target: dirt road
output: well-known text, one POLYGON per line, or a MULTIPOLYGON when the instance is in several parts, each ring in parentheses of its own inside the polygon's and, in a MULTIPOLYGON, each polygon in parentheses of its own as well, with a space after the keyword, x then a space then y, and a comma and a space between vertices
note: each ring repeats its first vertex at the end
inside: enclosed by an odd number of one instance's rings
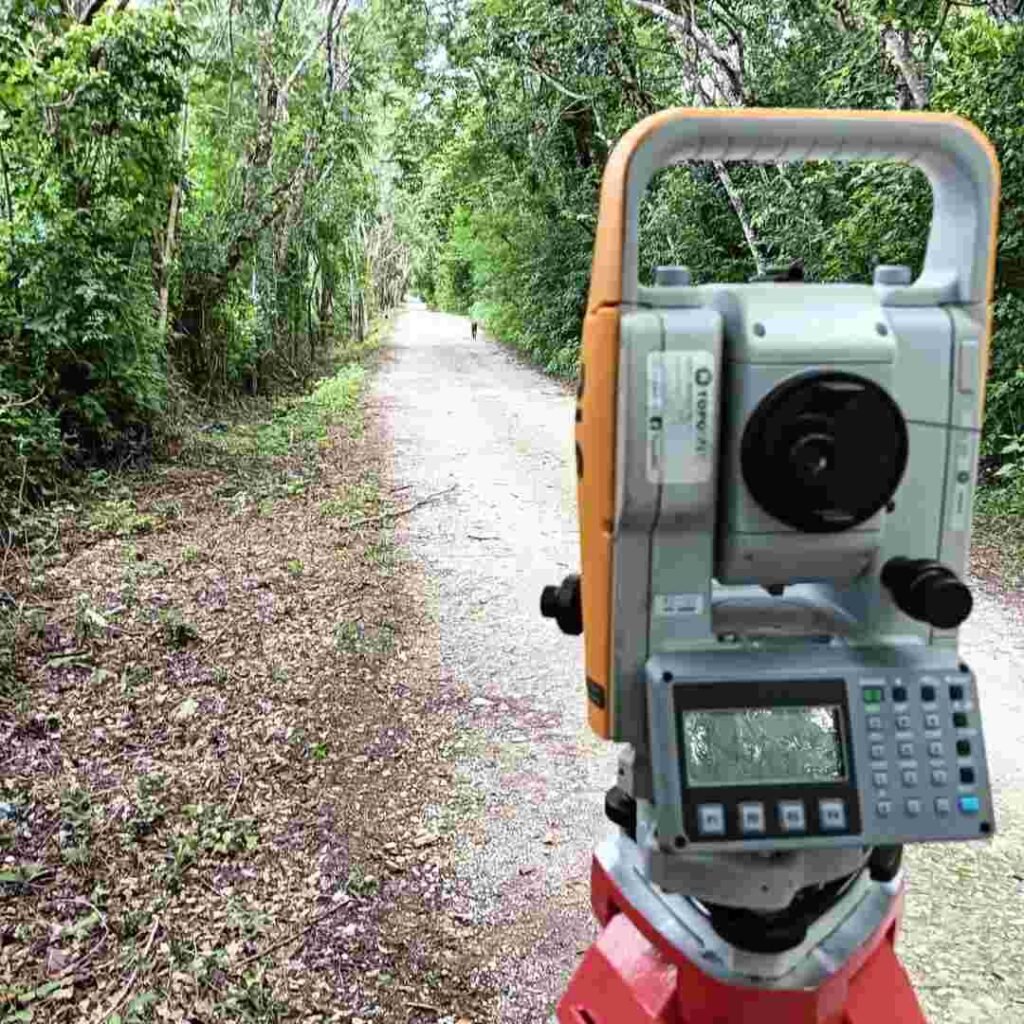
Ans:
MULTIPOLYGON (((440 637, 442 677, 474 690, 458 769, 466 798, 458 848, 456 896, 464 916, 493 935, 492 960, 481 966, 502 979, 501 1021, 536 1024, 549 1014, 577 959, 594 934, 587 903, 589 851, 607 828, 602 811, 603 793, 613 778, 614 750, 585 731, 580 643, 562 635, 536 612, 540 588, 578 565, 571 433, 573 406, 569 393, 483 337, 473 341, 467 320, 412 307, 400 319, 375 387, 393 448, 395 480, 419 493, 452 492, 403 521, 403 542, 424 573, 440 637)), ((934 1024, 979 1020, 1024 1021, 1024 745, 1024 631, 993 595, 981 594, 964 645, 980 677, 996 785, 1000 834, 991 844, 915 850, 910 859, 912 883, 903 951, 934 1024)))

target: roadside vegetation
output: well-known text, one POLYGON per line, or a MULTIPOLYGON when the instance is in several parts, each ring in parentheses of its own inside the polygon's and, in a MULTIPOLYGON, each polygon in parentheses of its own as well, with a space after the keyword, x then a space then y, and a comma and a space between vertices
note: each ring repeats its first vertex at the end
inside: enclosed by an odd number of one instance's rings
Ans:
POLYGON ((144 472, 97 479, 48 550, 6 552, 0 659, 0 1020, 141 1022, 154 1020, 315 1021, 482 1019, 490 997, 465 927, 437 902, 450 839, 437 814, 456 795, 444 757, 457 738, 436 700, 436 671, 417 600, 415 580, 392 541, 391 526, 411 495, 394 491, 363 389, 376 334, 355 359, 350 351, 306 396, 247 403, 191 427, 175 457, 144 472))

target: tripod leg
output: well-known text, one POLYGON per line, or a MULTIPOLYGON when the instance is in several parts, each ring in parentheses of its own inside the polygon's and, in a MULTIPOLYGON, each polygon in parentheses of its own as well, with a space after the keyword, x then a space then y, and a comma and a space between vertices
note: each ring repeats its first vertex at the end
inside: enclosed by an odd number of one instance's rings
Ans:
POLYGON ((677 970, 636 928, 624 914, 618 913, 606 924, 596 942, 589 948, 558 1005, 556 1014, 559 1024, 680 1024, 676 1012, 677 970))
POLYGON ((906 972, 896 955, 891 939, 888 935, 877 947, 851 981, 842 1024, 927 1024, 906 972))

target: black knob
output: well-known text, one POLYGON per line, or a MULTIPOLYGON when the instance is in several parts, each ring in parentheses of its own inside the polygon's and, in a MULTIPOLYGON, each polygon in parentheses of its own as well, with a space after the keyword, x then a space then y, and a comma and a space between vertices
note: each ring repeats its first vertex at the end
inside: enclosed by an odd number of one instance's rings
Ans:
POLYGON ((972 610, 973 600, 970 590, 953 571, 934 560, 897 557, 888 561, 882 569, 881 581, 890 592, 895 603, 908 616, 941 629, 955 628, 965 621, 972 610))
POLYGON ((571 635, 580 635, 583 631, 581 596, 581 583, 579 575, 568 575, 559 586, 550 585, 543 588, 540 603, 541 616, 555 619, 560 629, 565 633, 571 635))
POLYGON ((637 817, 637 804, 635 799, 629 794, 618 786, 614 786, 606 792, 605 803, 605 813, 609 820, 623 829, 631 840, 636 841, 637 817))

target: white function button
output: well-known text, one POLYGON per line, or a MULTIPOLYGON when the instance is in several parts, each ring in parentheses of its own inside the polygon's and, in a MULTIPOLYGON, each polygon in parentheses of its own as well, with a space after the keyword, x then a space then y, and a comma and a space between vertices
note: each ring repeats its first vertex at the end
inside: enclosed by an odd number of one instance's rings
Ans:
POLYGON ((844 801, 840 799, 820 799, 819 804, 819 817, 820 825, 823 831, 843 831, 846 827, 846 814, 844 801))
POLYGON ((931 776, 932 784, 936 786, 945 786, 948 781, 948 775, 946 769, 932 769, 931 776))
POLYGON ((921 800, 914 798, 906 800, 906 812, 908 816, 915 817, 919 815, 921 811, 921 800))
POLYGON ((778 816, 781 827, 784 832, 803 832, 806 828, 805 809, 802 801, 795 800, 791 801, 779 801, 778 806, 778 816))
POLYGON ((891 809, 891 801, 887 800, 879 800, 876 805, 876 810, 878 817, 884 818, 889 816, 891 809))
POLYGON ((924 719, 926 729, 936 729, 940 728, 940 717, 936 714, 927 714, 924 719))
POLYGON ((697 808, 697 818, 698 832, 702 835, 725 835, 725 813, 723 804, 700 804, 697 808))
POLYGON ((904 787, 916 787, 918 783, 918 778, 916 770, 908 769, 903 771, 902 775, 904 787))
POLYGON ((937 758, 941 758, 944 752, 942 743, 937 741, 933 741, 928 744, 928 752, 930 757, 937 758))
POLYGON ((935 810, 937 815, 941 817, 945 817, 949 815, 951 806, 949 798, 943 797, 939 797, 935 799, 935 810))
POLYGON ((740 829, 744 834, 763 834, 765 830, 765 813, 763 804, 759 802, 746 802, 738 805, 740 829))
POLYGON ((871 746, 870 752, 872 760, 885 760, 885 747, 881 744, 875 744, 871 746))
POLYGON ((875 772, 873 775, 873 782, 876 788, 883 789, 887 787, 889 782, 887 772, 875 772))
POLYGON ((900 730, 909 730, 911 727, 911 720, 909 716, 905 715, 901 715, 896 717, 896 727, 900 730))
POLYGON ((871 731, 880 731, 883 727, 883 722, 881 716, 872 716, 868 718, 868 726, 871 731))
POLYGON ((913 758, 914 754, 914 747, 912 742, 901 742, 898 746, 899 757, 906 759, 909 758, 913 758))

